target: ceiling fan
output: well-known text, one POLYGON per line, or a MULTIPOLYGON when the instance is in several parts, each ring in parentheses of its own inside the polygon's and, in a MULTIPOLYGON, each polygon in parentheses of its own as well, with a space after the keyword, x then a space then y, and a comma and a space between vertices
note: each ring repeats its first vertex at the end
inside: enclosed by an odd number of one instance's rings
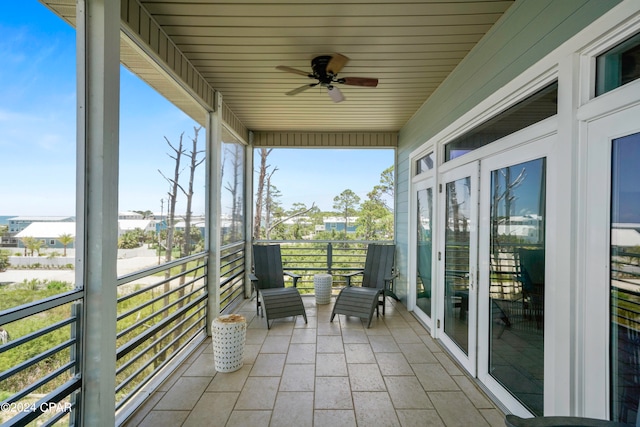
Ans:
POLYGON ((312 79, 316 79, 318 82, 305 85, 286 93, 286 95, 292 96, 319 85, 327 88, 327 91, 332 100, 337 103, 345 99, 341 91, 334 84, 342 84, 355 86, 376 87, 378 83, 378 79, 374 78, 356 77, 348 77, 338 78, 338 74, 350 59, 345 56, 340 54, 334 54, 314 57, 311 62, 311 73, 286 66, 277 66, 276 69, 283 71, 301 75, 312 79))

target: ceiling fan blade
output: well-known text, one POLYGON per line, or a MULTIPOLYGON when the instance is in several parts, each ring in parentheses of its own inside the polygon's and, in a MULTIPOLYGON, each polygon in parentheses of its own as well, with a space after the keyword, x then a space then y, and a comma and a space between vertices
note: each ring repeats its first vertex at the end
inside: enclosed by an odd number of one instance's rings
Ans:
POLYGON ((329 95, 335 104, 343 101, 345 99, 341 91, 336 87, 332 86, 328 86, 327 89, 329 95))
POLYGON ((344 83, 342 84, 357 86, 372 87, 376 87, 378 83, 378 79, 373 78, 357 77, 345 77, 338 79, 339 83, 344 83))
POLYGON ((290 96, 295 95, 311 88, 316 86, 319 83, 312 83, 314 84, 310 84, 299 87, 286 93, 286 95, 290 96))
POLYGON ((279 70, 292 73, 297 74, 308 77, 313 77, 310 73, 300 70, 285 66, 280 65, 275 68, 279 70))
POLYGON ((326 69, 328 73, 335 75, 339 73, 349 60, 349 58, 343 55, 339 54, 333 54, 327 65, 326 69))

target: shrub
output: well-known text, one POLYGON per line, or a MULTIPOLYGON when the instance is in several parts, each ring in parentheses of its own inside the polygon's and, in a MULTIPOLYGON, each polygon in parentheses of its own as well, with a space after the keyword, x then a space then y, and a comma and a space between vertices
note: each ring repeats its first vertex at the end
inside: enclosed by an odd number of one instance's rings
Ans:
POLYGON ((9 257, 10 251, 0 250, 0 271, 4 271, 10 266, 9 257))

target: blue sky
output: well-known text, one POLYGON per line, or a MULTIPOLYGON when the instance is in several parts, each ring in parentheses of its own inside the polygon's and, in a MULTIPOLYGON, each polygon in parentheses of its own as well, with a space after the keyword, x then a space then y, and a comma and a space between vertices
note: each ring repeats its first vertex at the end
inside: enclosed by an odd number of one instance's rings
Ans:
MULTIPOLYGON (((3 190, 0 194, 0 215, 75 215, 76 116, 75 30, 35 0, 25 0, 5 4, 0 18, 0 151, 2 155, 3 190)), ((158 170, 170 176, 173 167, 165 137, 176 144, 182 132, 185 136, 184 142, 188 143, 196 123, 123 67, 121 77, 120 210, 160 210, 160 199, 166 198, 168 185, 158 170)), ((278 167, 272 182, 282 193, 281 202, 286 209, 298 201, 310 206, 314 201, 322 210, 332 210, 333 198, 348 187, 363 198, 379 181, 381 172, 394 163, 393 150, 275 150, 270 155, 269 163, 278 167)), ((196 199, 195 214, 204 212, 204 196, 196 199)), ((202 193, 204 166, 194 191, 202 193)), ((204 131, 199 138, 204 144, 204 131)))

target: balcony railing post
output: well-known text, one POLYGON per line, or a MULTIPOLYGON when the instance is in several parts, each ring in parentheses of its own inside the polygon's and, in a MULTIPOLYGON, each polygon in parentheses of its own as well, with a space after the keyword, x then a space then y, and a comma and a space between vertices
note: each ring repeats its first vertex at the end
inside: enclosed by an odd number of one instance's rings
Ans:
POLYGON ((332 257, 333 249, 332 242, 327 243, 327 272, 328 274, 332 274, 332 257))

